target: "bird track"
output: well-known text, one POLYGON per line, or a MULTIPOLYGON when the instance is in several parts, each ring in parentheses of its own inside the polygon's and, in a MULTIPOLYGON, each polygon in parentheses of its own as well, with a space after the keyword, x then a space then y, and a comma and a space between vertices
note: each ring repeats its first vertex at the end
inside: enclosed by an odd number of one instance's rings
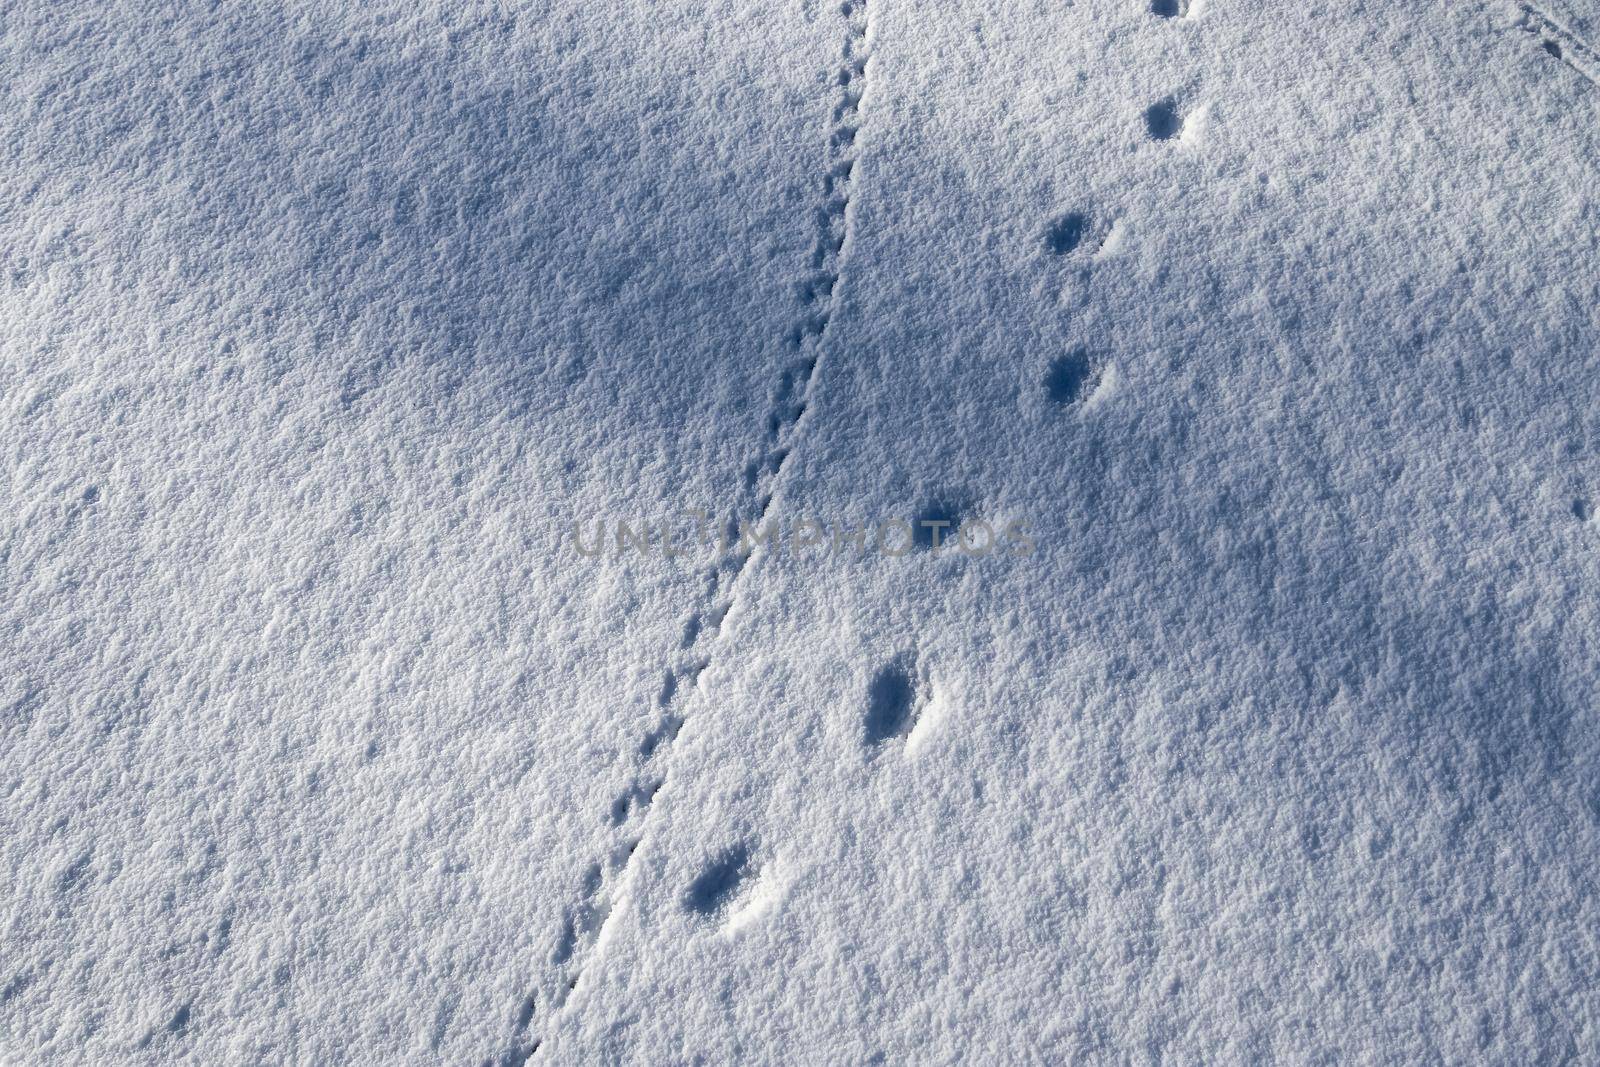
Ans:
MULTIPOLYGON (((552 959, 559 973, 554 987, 525 996, 516 1009, 514 1047, 498 1058, 501 1064, 521 1064, 532 1058, 578 987, 596 951, 645 830, 646 816, 669 778, 665 760, 691 714, 697 686, 722 635, 751 555, 736 554, 709 567, 701 608, 686 619, 681 640, 655 699, 655 721, 643 734, 635 752, 632 779, 604 813, 612 845, 584 871, 577 899, 565 914, 552 959)), ((808 410, 825 339, 838 308, 843 267, 853 233, 852 194, 859 176, 859 135, 869 82, 871 0, 842 0, 835 9, 845 26, 840 62, 830 81, 832 105, 826 145, 826 163, 815 213, 815 235, 806 274, 799 287, 797 316, 783 339, 784 364, 767 413, 760 452, 743 471, 740 504, 757 514, 757 528, 770 510, 773 492, 789 459, 798 428, 808 410)), ((716 859, 689 894, 690 911, 713 915, 716 903, 746 874, 750 849, 744 844, 716 859)))

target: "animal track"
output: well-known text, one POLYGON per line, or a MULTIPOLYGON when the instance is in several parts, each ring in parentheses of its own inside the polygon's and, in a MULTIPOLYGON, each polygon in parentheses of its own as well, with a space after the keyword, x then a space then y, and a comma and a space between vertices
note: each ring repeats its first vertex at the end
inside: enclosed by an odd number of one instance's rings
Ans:
POLYGON ((864 737, 869 750, 894 738, 909 734, 914 725, 917 702, 917 691, 911 675, 903 664, 896 662, 881 668, 868 685, 864 723, 864 737))
POLYGON ((1570 67, 1589 81, 1600 87, 1600 55, 1593 47, 1535 4, 1523 2, 1518 5, 1521 16, 1517 25, 1521 29, 1539 39, 1541 47, 1546 53, 1570 67))
POLYGON ((1147 131, 1152 140, 1169 140, 1175 137, 1182 131, 1183 123, 1177 98, 1169 97, 1152 105, 1146 110, 1144 118, 1147 131))
POLYGON ((1085 212, 1073 211, 1059 217, 1046 228, 1044 236, 1044 250, 1052 257, 1075 259, 1087 254, 1093 259, 1111 251, 1118 238, 1119 220, 1104 221, 1096 219, 1085 212))
MULTIPOLYGON (((1074 210, 1059 216, 1046 226, 1042 241, 1046 254, 1081 264, 1086 259, 1096 265, 1117 255, 1125 246, 1131 228, 1125 219, 1113 216, 1107 225, 1099 222, 1085 210, 1074 210)), ((1104 381, 1111 382, 1110 372, 1093 365, 1082 347, 1053 361, 1047 371, 1044 384, 1048 400, 1062 405, 1083 403, 1104 381)), ((1164 97, 1146 108, 1142 117, 1147 137, 1153 141, 1192 140, 1202 131, 1210 111, 1204 105, 1194 106, 1187 90, 1164 97)), ((1201 13, 1205 0, 1150 0, 1150 13, 1160 19, 1193 19, 1201 13)), ((1080 284, 1087 285, 1093 274, 1087 267, 1079 272, 1080 284)))
POLYGON ((1089 217, 1081 212, 1074 212, 1063 216, 1050 225, 1046 233, 1045 242, 1047 251, 1053 256, 1066 256, 1075 251, 1082 244, 1089 227, 1089 217))
POLYGON ((1150 9, 1153 14, 1164 19, 1193 19, 1198 17, 1201 13, 1205 0, 1152 0, 1150 9))
POLYGON ((928 500, 918 511, 913 524, 912 545, 919 550, 932 551, 938 548, 948 548, 953 545, 968 508, 955 500, 939 497, 928 500))
POLYGON ((689 886, 684 899, 685 907, 690 911, 703 917, 712 917, 724 912, 738 898, 741 887, 755 872, 749 847, 741 843, 726 850, 709 862, 689 886))
POLYGON ((1044 384, 1047 396, 1052 402, 1065 405, 1082 402, 1098 383, 1100 371, 1091 361, 1085 348, 1079 347, 1067 355, 1058 357, 1052 361, 1046 373, 1044 384))
MULTIPOLYGON (((841 0, 837 10, 844 24, 842 55, 831 79, 833 96, 826 139, 827 161, 822 177, 807 277, 799 285, 797 316, 784 338, 786 358, 765 422, 766 446, 742 471, 740 511, 754 510, 758 529, 770 509, 774 489, 791 455, 794 432, 809 409, 824 340, 837 309, 844 266, 852 235, 851 198, 860 173, 860 132, 870 84, 871 0, 841 0)), ((612 899, 642 838, 643 821, 668 777, 661 764, 687 721, 697 682, 711 663, 705 651, 720 637, 740 578, 753 556, 739 553, 706 569, 704 607, 685 620, 677 654, 682 660, 667 670, 656 703, 659 717, 640 739, 633 782, 613 800, 604 817, 614 840, 607 856, 590 867, 561 927, 552 960, 563 976, 545 998, 532 993, 517 1003, 512 1047, 498 1057, 501 1063, 524 1063, 541 1049, 534 1029, 549 1025, 580 981, 585 965, 611 915, 612 899)), ((748 846, 739 845, 714 861, 690 886, 685 905, 703 915, 717 914, 733 901, 754 867, 748 846)), ((730 519, 728 540, 737 541, 738 531, 730 519)))

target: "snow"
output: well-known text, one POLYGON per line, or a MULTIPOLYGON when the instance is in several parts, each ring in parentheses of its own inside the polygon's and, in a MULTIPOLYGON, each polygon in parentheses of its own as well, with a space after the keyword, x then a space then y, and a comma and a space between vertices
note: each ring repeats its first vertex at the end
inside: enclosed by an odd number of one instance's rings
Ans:
POLYGON ((0 293, 0 524, 0 1059, 19 1063, 490 1062, 1590 1062, 1600 1057, 1600 734, 1595 717, 1599 287, 1600 17, 1576 0, 1338 5, 1140 0, 410 3, 179 6, 21 1, 0 12, 0 293), (889 520, 1023 524, 1033 552, 766 546, 753 553, 576 552, 574 522, 691 531, 694 508, 750 524, 872 530, 889 520))

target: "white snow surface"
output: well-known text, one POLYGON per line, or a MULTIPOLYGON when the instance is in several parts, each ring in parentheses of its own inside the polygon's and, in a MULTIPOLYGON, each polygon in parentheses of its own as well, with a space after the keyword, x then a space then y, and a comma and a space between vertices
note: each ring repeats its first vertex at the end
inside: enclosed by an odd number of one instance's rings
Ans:
POLYGON ((430 0, 303 3, 9 0, 0 25, 0 1061, 22 1064, 267 1063, 1600 1063, 1600 11, 1585 0, 1303 3, 1230 0, 430 0), (893 518, 1026 524, 1035 550, 802 551, 580 554, 572 524, 673 522, 688 513, 847 530, 893 518))

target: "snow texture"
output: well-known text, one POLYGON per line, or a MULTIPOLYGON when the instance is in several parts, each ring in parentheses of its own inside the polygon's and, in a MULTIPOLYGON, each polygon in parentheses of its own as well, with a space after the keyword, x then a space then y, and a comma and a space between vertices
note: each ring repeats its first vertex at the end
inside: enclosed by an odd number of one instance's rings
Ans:
POLYGON ((1584 0, 1316 4, 1227 0, 478 0, 174 4, 145 0, 16 0, 0 5, 0 798, 0 1061, 14 1063, 1600 1063, 1600 468, 1600 13, 1584 0), (663 554, 659 528, 694 511, 751 552, 663 554))

